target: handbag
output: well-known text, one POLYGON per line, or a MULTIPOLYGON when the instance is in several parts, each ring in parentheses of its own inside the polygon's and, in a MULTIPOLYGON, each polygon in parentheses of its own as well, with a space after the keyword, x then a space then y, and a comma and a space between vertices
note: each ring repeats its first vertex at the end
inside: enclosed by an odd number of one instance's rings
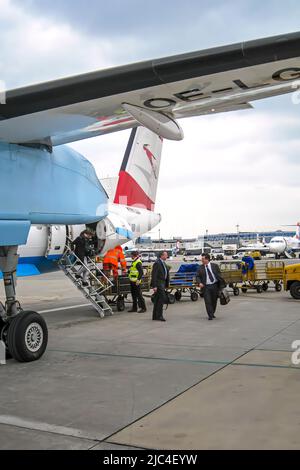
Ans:
POLYGON ((219 294, 220 300, 220 304, 222 305, 226 305, 230 302, 230 298, 228 290, 225 288, 221 290, 219 294))

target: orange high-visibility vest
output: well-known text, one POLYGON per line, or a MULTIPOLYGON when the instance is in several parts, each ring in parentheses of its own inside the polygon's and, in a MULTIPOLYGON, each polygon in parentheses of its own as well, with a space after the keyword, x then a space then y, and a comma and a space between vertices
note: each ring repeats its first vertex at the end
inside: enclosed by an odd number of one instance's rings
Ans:
POLYGON ((117 250, 115 249, 110 249, 106 254, 103 259, 103 264, 110 264, 114 266, 118 267, 118 261, 119 255, 117 250))
POLYGON ((123 250, 121 246, 117 246, 115 249, 118 254, 118 260, 120 263, 123 270, 125 270, 127 266, 127 264, 123 250))

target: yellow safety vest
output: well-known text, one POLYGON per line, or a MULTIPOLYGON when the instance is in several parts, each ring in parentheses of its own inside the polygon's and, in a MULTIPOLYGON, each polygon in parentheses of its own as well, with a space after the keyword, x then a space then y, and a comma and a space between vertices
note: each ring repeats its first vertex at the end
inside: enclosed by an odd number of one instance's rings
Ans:
POLYGON ((142 262, 139 258, 133 262, 129 270, 129 279, 131 282, 135 282, 138 280, 139 272, 137 269, 137 266, 139 263, 142 264, 142 262))

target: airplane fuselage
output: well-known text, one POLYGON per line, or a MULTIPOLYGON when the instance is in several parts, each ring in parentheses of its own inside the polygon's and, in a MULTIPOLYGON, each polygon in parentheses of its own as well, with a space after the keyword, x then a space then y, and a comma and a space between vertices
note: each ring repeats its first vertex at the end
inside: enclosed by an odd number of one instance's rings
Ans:
POLYGON ((37 148, 14 144, 0 143, 0 160, 1 164, 0 181, 0 246, 9 246, 26 244, 31 224, 61 224, 65 225, 74 224, 85 224, 99 221, 106 217, 108 197, 99 180, 92 164, 80 154, 67 146, 60 146, 50 149, 43 145, 37 148))
MULTIPOLYGON (((26 244, 19 246, 18 252, 19 256, 18 271, 18 276, 28 276, 53 271, 58 269, 56 262, 61 258, 68 238, 75 239, 87 225, 51 225, 39 224, 31 226, 26 244)), ((108 207, 108 215, 96 224, 96 231, 101 248, 99 254, 105 254, 110 249, 120 244, 125 244, 147 232, 153 228, 161 221, 161 215, 142 208, 125 206, 111 203, 108 207), (104 242, 100 243, 102 239, 104 242)))

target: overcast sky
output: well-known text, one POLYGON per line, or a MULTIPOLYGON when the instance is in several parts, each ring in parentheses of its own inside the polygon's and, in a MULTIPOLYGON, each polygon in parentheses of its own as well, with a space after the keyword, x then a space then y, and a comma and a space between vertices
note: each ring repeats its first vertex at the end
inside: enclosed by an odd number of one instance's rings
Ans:
MULTIPOLYGON (((0 0, 0 78, 9 88, 122 64, 247 40, 300 30, 300 2, 296 0, 250 0, 246 1, 172 0, 88 0, 0 0)), ((160 226, 162 236, 194 236, 208 232, 235 231, 237 223, 242 231, 280 229, 282 224, 294 224, 300 219, 300 196, 299 185, 300 163, 300 105, 292 104, 290 95, 254 103, 254 109, 180 121, 186 137, 183 142, 165 142, 157 199, 157 210, 162 213, 163 220, 160 226)), ((130 132, 126 131, 80 142, 71 145, 93 162, 100 178, 117 175, 130 132)), ((158 228, 152 235, 158 235, 158 228)))

